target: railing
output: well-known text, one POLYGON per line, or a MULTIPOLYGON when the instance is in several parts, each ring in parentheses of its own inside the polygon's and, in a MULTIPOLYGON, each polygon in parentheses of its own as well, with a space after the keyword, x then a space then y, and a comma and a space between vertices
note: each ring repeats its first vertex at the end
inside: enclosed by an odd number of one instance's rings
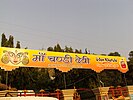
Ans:
POLYGON ((9 91, 7 92, 5 92, 3 96, 4 97, 21 97, 25 96, 23 97, 29 96, 42 97, 54 97, 58 99, 59 100, 60 100, 61 96, 61 95, 60 91, 56 91, 55 93, 47 93, 43 92, 45 93, 40 93, 28 92, 24 92, 10 91, 12 92, 9 91))

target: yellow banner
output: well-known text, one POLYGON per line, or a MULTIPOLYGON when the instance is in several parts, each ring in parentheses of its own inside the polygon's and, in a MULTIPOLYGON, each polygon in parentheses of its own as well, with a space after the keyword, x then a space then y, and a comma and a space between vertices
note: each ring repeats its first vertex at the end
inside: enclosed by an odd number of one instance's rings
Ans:
POLYGON ((6 70, 11 70, 20 67, 31 67, 48 68, 56 68, 64 72, 66 72, 73 68, 78 68, 91 69, 97 72, 100 72, 105 69, 115 69, 120 71, 124 73, 126 73, 128 70, 126 59, 125 57, 107 56, 95 55, 85 54, 67 53, 57 52, 53 52, 41 50, 31 50, 25 49, 7 48, 1 47, 0 50, 0 64, 1 68, 5 69, 6 70))

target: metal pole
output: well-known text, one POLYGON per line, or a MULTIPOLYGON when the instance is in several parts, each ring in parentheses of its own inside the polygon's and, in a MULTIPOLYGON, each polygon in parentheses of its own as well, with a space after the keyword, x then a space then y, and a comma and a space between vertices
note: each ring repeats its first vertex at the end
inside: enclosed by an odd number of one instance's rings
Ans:
POLYGON ((8 71, 6 71, 6 89, 7 91, 8 81, 8 71))
POLYGON ((127 82, 126 77, 124 72, 124 80, 127 87, 127 82))
POLYGON ((100 80, 98 73, 95 74, 97 74, 98 84, 99 82, 99 87, 101 87, 100 80))
POLYGON ((64 74, 64 86, 66 90, 66 81, 65 72, 64 74))
POLYGON ((1 84, 2 77, 0 74, 0 82, 1 84))

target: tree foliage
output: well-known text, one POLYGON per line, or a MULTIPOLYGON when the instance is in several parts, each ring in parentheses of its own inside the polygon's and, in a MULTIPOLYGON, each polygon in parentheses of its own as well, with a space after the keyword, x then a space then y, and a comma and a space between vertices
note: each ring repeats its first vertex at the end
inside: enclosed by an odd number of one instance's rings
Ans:
MULTIPOLYGON (((1 40, 1 47, 7 47, 14 48, 14 37, 11 35, 10 35, 8 40, 3 32, 1 40)), ((20 43, 21 42, 17 41, 16 48, 20 48, 20 43)))
MULTIPOLYGON (((123 77, 122 73, 117 70, 105 70, 101 72, 100 75, 100 80, 105 84, 103 85, 108 86, 115 85, 113 86, 124 85, 122 86, 126 85, 123 83, 123 77)), ((109 56, 119 56, 121 55, 117 52, 112 52, 107 55, 109 56)))
POLYGON ((8 47, 13 48, 14 48, 14 38, 11 34, 9 37, 8 43, 8 47))
POLYGON ((80 49, 81 50, 75 49, 75 53, 82 53, 82 50, 80 49))
POLYGON ((62 52, 61 46, 58 44, 54 46, 54 51, 57 52, 62 52))
POLYGON ((8 46, 8 42, 6 37, 4 33, 2 35, 1 43, 1 47, 7 47, 8 46))
POLYGON ((65 46, 64 52, 71 53, 73 53, 74 52, 72 48, 72 47, 65 46))
POLYGON ((47 51, 54 51, 53 47, 49 47, 48 46, 47 51))
POLYGON ((107 55, 109 56, 119 56, 121 55, 117 52, 112 52, 107 55))
POLYGON ((130 51, 129 54, 129 59, 128 57, 129 61, 127 62, 128 64, 129 71, 126 73, 127 83, 127 84, 132 85, 133 83, 133 51, 130 51))
POLYGON ((17 41, 16 48, 21 48, 20 43, 20 41, 17 41))

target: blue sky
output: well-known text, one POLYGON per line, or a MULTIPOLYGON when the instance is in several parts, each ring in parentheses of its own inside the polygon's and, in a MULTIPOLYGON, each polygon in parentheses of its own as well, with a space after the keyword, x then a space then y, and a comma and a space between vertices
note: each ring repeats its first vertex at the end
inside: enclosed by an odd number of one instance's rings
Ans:
POLYGON ((13 35, 16 42, 18 39, 21 43, 22 48, 27 47, 30 49, 40 49, 42 48, 47 49, 47 47, 52 46, 59 43, 63 49, 65 45, 70 46, 75 49, 80 49, 84 50, 86 47, 91 53, 102 54, 108 54, 111 52, 119 52, 123 56, 128 57, 128 53, 133 49, 132 45, 133 41, 133 0, 0 0, 0 31, 1 35, 4 32, 6 36, 13 35))

